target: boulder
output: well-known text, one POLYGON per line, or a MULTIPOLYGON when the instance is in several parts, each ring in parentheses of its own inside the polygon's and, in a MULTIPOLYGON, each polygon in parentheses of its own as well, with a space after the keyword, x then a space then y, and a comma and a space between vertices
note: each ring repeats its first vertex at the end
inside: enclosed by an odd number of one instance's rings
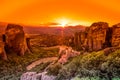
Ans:
POLYGON ((34 72, 27 72, 23 74, 22 75, 20 79, 21 80, 56 80, 56 76, 51 75, 47 75, 47 72, 38 73, 34 72))
POLYGON ((9 51, 13 51, 19 55, 24 55, 25 52, 28 51, 30 52, 28 45, 28 42, 25 36, 25 34, 22 26, 13 24, 8 24, 6 29, 5 30, 6 42, 5 47, 7 52, 9 53, 9 51))
MULTIPOLYGON (((21 80, 37 80, 36 77, 37 77, 37 73, 35 72, 27 72, 23 74, 22 75, 20 79, 21 80)), ((39 78, 38 80, 40 80, 39 78)))

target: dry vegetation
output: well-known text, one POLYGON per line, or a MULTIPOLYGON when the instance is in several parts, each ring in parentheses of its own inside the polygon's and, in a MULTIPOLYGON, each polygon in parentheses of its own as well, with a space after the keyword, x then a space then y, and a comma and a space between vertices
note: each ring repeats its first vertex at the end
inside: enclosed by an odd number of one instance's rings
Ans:
MULTIPOLYGON (((34 61, 35 61, 42 58, 49 57, 53 57, 58 56, 58 48, 51 49, 45 50, 39 46, 35 45, 33 46, 32 47, 33 53, 29 54, 31 53, 27 53, 23 56, 18 56, 17 54, 13 53, 6 54, 8 55, 8 60, 6 61, 2 61, 4 60, 0 59, 0 80, 18 80, 20 78, 21 74, 27 71, 26 68, 26 66, 33 62, 34 61)), ((50 63, 47 63, 39 65, 31 70, 31 71, 40 72, 50 63)), ((38 44, 40 43, 35 42, 38 44)))

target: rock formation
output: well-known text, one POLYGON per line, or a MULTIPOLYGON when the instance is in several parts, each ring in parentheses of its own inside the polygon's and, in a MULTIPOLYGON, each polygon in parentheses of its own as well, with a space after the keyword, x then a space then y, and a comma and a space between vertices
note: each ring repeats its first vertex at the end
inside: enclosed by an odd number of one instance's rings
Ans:
POLYGON ((34 72, 27 72, 23 74, 22 75, 20 79, 21 80, 56 80, 56 76, 51 75, 47 75, 47 72, 38 73, 34 72))
POLYGON ((112 42, 111 43, 113 47, 120 47, 120 23, 118 24, 113 26, 112 29, 112 42))
POLYGON ((108 44, 107 37, 107 35, 108 37, 107 32, 109 32, 109 28, 107 23, 101 22, 97 22, 99 23, 93 23, 89 28, 88 33, 87 31, 87 35, 88 45, 87 43, 89 51, 94 51, 99 50, 105 47, 106 44, 108 44))
POLYGON ((75 51, 70 47, 65 46, 61 46, 59 52, 59 56, 60 54, 58 61, 59 63, 64 64, 68 61, 69 58, 74 57, 80 55, 80 52, 75 51))
POLYGON ((86 33, 81 31, 82 32, 77 33, 79 32, 76 32, 74 38, 75 36, 74 42, 75 48, 78 49, 83 49, 82 45, 83 45, 86 37, 86 33))
POLYGON ((7 57, 5 49, 5 35, 1 33, 0 34, 0 56, 1 56, 3 60, 7 60, 7 57))
POLYGON ((28 44, 26 40, 27 40, 25 36, 25 34, 23 30, 23 27, 19 25, 12 24, 8 24, 6 30, 5 29, 6 42, 5 46, 6 50, 6 52, 9 52, 11 50, 18 54, 19 55, 25 55, 23 54, 27 51, 31 52, 30 51, 28 47, 28 44))
MULTIPOLYGON (((93 23, 91 26, 86 28, 85 31, 80 32, 75 34, 74 41, 75 46, 80 47, 78 48, 86 51, 97 51, 103 49, 107 47, 111 47, 111 39, 113 35, 112 34, 113 31, 115 35, 115 30, 114 29, 116 28, 111 29, 108 25, 107 23, 103 22, 96 22, 98 23, 93 23)), ((112 40, 113 42, 113 39, 112 40)))

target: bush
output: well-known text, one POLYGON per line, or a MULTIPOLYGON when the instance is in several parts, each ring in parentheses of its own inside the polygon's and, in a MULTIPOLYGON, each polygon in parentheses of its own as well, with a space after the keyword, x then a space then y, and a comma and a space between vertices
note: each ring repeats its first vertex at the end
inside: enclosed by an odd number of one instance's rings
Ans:
POLYGON ((81 55, 72 59, 72 61, 71 61, 67 64, 65 64, 59 72, 57 79, 60 80, 68 79, 76 76, 77 75, 79 76, 80 80, 82 80, 83 77, 86 80, 94 80, 94 78, 97 78, 99 80, 107 80, 116 79, 120 80, 118 79, 120 76, 120 72, 119 74, 120 70, 120 50, 118 50, 114 52, 109 54, 108 56, 105 56, 103 51, 94 52, 87 54, 81 55), (90 79, 86 79, 87 76, 90 79))
POLYGON ((57 74, 58 74, 60 69, 62 68, 61 64, 57 63, 56 64, 49 66, 48 71, 48 75, 52 75, 57 76, 57 74))

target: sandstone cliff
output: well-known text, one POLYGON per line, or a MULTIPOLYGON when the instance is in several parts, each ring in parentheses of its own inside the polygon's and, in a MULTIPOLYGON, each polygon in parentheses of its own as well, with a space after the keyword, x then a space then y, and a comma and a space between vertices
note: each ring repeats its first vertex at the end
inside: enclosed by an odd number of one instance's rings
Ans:
POLYGON ((113 47, 120 47, 120 23, 118 24, 117 24, 112 27, 112 32, 113 30, 112 34, 112 38, 111 41, 112 39, 111 43, 113 47))
POLYGON ((11 51, 14 52, 19 55, 25 55, 23 54, 27 51, 30 52, 30 48, 29 50, 30 47, 29 42, 30 42, 26 37, 22 26, 14 24, 8 24, 5 30, 5 34, 2 34, 1 32, 0 37, 0 54, 1 54, 3 59, 6 60, 7 60, 7 58, 6 53, 10 53, 11 51))
POLYGON ((120 24, 114 25, 113 27, 109 27, 108 24, 109 23, 103 22, 96 22, 98 23, 93 23, 91 26, 86 28, 85 31, 80 31, 79 33, 75 33, 74 40, 75 41, 73 41, 76 48, 77 49, 88 51, 96 51, 109 47, 120 47, 120 31, 119 33, 120 29, 120 24))

